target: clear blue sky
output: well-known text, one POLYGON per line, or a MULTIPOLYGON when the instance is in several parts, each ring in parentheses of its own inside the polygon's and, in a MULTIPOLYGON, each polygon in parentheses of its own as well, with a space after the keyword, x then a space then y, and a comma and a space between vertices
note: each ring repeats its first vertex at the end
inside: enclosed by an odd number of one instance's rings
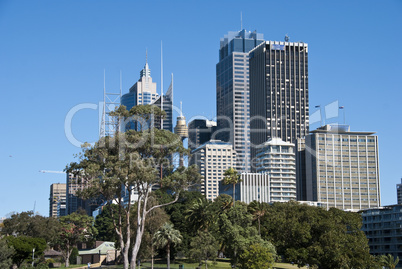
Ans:
MULTIPOLYGON (((52 183, 65 182, 65 176, 60 174, 42 174, 39 170, 62 170, 80 150, 67 140, 64 130, 64 122, 68 111, 78 104, 87 103, 98 104, 103 98, 103 70, 106 69, 106 86, 109 91, 119 90, 119 71, 123 73, 123 94, 139 79, 139 72, 144 66, 146 48, 152 76, 160 92, 160 45, 163 40, 164 80, 165 92, 170 81, 170 72, 175 74, 175 105, 183 100, 183 110, 187 119, 199 115, 211 118, 215 116, 215 66, 218 61, 219 39, 229 31, 240 30, 240 13, 243 13, 243 28, 263 33, 266 40, 282 40, 287 33, 292 41, 302 41, 309 44, 309 86, 311 112, 317 104, 327 104, 337 100, 346 108, 346 121, 353 131, 376 131, 379 137, 382 206, 396 203, 396 186, 402 176, 402 146, 400 136, 402 132, 402 114, 401 109, 402 45, 402 0, 375 1, 141 1, 2 1, 0 3, 0 72, 2 143, 0 153, 0 217, 14 211, 18 212, 32 210, 36 200, 36 211, 47 217, 49 209, 49 188, 52 183)), ((98 120, 99 111, 86 109, 77 113, 73 119, 72 130, 77 140, 92 142, 97 140, 99 131, 98 120)), ((343 122, 342 116, 334 121, 343 122)), ((316 122, 311 129, 318 127, 316 122)))

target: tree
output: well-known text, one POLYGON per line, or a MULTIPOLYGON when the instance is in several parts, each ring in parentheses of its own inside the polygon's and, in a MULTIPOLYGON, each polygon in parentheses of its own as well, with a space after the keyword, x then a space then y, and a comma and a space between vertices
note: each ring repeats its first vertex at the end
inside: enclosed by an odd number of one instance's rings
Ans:
POLYGON ((144 232, 147 215, 154 209, 174 203, 178 200, 181 191, 199 182, 200 176, 195 166, 186 168, 182 167, 174 170, 171 162, 173 154, 188 154, 188 150, 183 147, 180 137, 168 131, 149 128, 146 123, 155 116, 163 118, 164 112, 154 105, 134 106, 128 113, 123 105, 116 109, 112 115, 116 117, 118 124, 129 121, 135 120, 140 122, 139 127, 140 131, 130 130, 124 133, 116 132, 114 136, 101 138, 94 146, 84 145, 83 151, 79 156, 79 162, 72 163, 65 169, 69 172, 78 174, 89 182, 88 187, 82 194, 85 198, 101 196, 109 203, 116 202, 118 206, 117 210, 112 210, 112 218, 115 232, 118 236, 125 269, 136 268, 136 261, 144 232), (170 190, 171 196, 169 201, 148 208, 148 202, 152 188, 156 186, 161 186, 165 189, 170 190), (131 231, 132 225, 131 221, 132 207, 131 203, 126 204, 121 197, 123 192, 127 193, 129 202, 133 200, 132 194, 136 193, 136 227, 134 243, 131 242, 131 231), (131 262, 129 262, 129 250, 131 246, 131 262))
POLYGON ((166 223, 155 233, 154 238, 155 245, 156 245, 161 248, 165 248, 166 246, 167 254, 167 268, 170 269, 170 250, 171 246, 176 244, 180 244, 182 240, 182 237, 179 231, 173 228, 173 224, 166 223))
POLYGON ((191 245, 190 243, 191 248, 189 252, 190 256, 201 264, 203 260, 204 261, 206 269, 208 268, 208 266, 207 262, 212 259, 214 261, 216 259, 219 247, 217 240, 208 232, 206 231, 199 231, 197 236, 192 239, 191 245))
POLYGON ((241 182, 241 179, 239 173, 233 168, 228 168, 224 173, 223 183, 224 185, 228 185, 232 184, 233 186, 233 206, 235 206, 235 185, 240 182, 241 182))
POLYGON ((0 268, 10 268, 12 264, 12 257, 14 254, 14 249, 13 247, 9 247, 6 241, 7 240, 0 239, 0 268))
POLYGON ((399 261, 399 257, 394 258, 394 256, 390 254, 386 255, 382 255, 382 258, 381 258, 383 266, 384 266, 389 269, 393 269, 398 265, 399 261))
POLYGON ((114 204, 109 204, 104 207, 103 208, 102 212, 98 215, 96 217, 94 225, 98 232, 97 236, 97 240, 102 241, 109 241, 113 242, 117 241, 117 236, 115 232, 113 222, 111 210, 117 211, 118 210, 118 206, 114 204))
POLYGON ((32 257, 33 249, 35 249, 35 255, 38 256, 42 255, 43 251, 46 249, 47 245, 45 239, 41 238, 35 238, 22 235, 17 237, 11 236, 6 237, 5 239, 10 247, 14 248, 14 253, 12 256, 13 263, 17 264, 18 268, 25 260, 32 262, 32 257))
POLYGON ((60 218, 61 227, 61 231, 59 235, 59 244, 63 254, 65 261, 65 266, 68 267, 70 263, 70 256, 73 250, 77 243, 84 242, 91 242, 95 237, 98 231, 92 226, 93 218, 86 215, 75 213, 71 214, 60 218))
POLYGON ((271 245, 271 250, 273 251, 273 255, 276 255, 274 247, 269 242, 265 242, 258 234, 257 229, 252 224, 253 217, 247 210, 247 205, 241 202, 236 206, 231 208, 226 212, 220 214, 215 230, 213 231, 214 235, 222 244, 222 248, 227 256, 231 258, 232 265, 236 267, 239 261, 240 256, 250 245, 259 243, 260 244, 264 244, 271 245))
POLYGON ((266 211, 267 204, 256 201, 252 201, 249 205, 248 208, 250 212, 253 216, 256 221, 257 219, 258 227, 258 232, 260 236, 261 234, 261 218, 265 215, 266 211))
POLYGON ((53 245, 55 237, 56 238, 60 228, 59 221, 55 218, 44 217, 39 215, 35 215, 31 210, 26 212, 16 213, 9 218, 3 221, 4 226, 0 232, 4 235, 13 235, 17 236, 22 235, 39 238, 44 238, 49 245, 53 245))
POLYGON ((273 250, 268 247, 266 247, 262 244, 260 244, 256 243, 258 244, 253 244, 251 245, 246 249, 244 251, 240 256, 240 267, 243 269, 253 269, 268 268, 272 268, 273 265, 275 260, 275 256, 273 255, 272 251, 273 250))
POLYGON ((362 223, 360 214, 350 212, 346 212, 333 208, 326 210, 322 208, 298 204, 297 202, 289 202, 287 203, 275 203, 267 207, 267 213, 261 218, 261 232, 263 239, 270 241, 276 246, 279 255, 282 255, 287 261, 297 263, 300 267, 307 264, 329 269, 336 268, 368 268, 373 261, 369 253, 368 241, 361 229, 362 223))
POLYGON ((198 198, 197 200, 193 201, 193 202, 190 208, 188 208, 185 212, 185 219, 190 222, 191 225, 195 231, 197 231, 201 229, 206 230, 210 224, 212 220, 212 216, 211 216, 209 208, 211 204, 209 200, 207 200, 204 198, 198 198))

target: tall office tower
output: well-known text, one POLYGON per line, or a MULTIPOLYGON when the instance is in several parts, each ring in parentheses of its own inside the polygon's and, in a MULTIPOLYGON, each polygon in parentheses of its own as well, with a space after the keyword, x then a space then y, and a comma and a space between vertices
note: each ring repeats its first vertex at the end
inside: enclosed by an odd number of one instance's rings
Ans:
POLYGON ((67 173, 66 176, 66 214, 69 215, 75 212, 79 209, 85 209, 85 200, 82 199, 78 197, 77 192, 77 191, 82 190, 86 187, 86 185, 80 177, 71 173, 67 173))
POLYGON ((308 44, 301 42, 288 42, 266 41, 251 51, 249 63, 250 73, 250 127, 251 159, 255 158, 256 154, 256 146, 266 142, 269 138, 278 137, 287 142, 295 143, 297 138, 305 137, 309 131, 309 111, 308 88, 308 44))
POLYGON ((345 125, 326 125, 313 131, 307 136, 305 141, 306 167, 306 192, 307 200, 326 204, 326 208, 335 207, 339 209, 355 211, 380 206, 380 186, 379 171, 378 148, 378 139, 373 132, 350 132, 349 126, 345 125))
POLYGON ((256 158, 256 171, 259 173, 265 173, 270 175, 270 197, 271 202, 282 202, 292 200, 296 200, 296 162, 295 157, 294 144, 282 141, 280 138, 272 138, 258 147, 256 158))
POLYGON ((221 39, 220 43, 219 58, 219 62, 216 66, 216 85, 217 107, 217 138, 223 141, 232 143, 237 155, 236 167, 239 172, 246 172, 250 170, 249 117, 250 117, 249 90, 249 51, 263 42, 263 34, 258 34, 256 31, 248 33, 245 29, 237 32, 230 32, 221 39))
MULTIPOLYGON (((193 119, 188 125, 188 147, 190 151, 195 149, 212 139, 213 141, 213 135, 216 130, 217 122, 203 119, 193 119)), ((195 159, 200 155, 191 155, 189 159, 189 165, 197 164, 200 161, 195 159)))
POLYGON ((202 119, 193 119, 188 125, 188 147, 190 150, 194 150, 196 148, 212 139, 213 139, 213 134, 216 130, 217 124, 215 121, 213 121, 202 119))
POLYGON ((166 112, 166 116, 162 119, 164 120, 162 122, 160 118, 156 117, 154 121, 154 125, 156 129, 161 129, 161 122, 163 125, 163 130, 167 130, 171 132, 173 131, 173 74, 172 76, 172 81, 166 94, 164 95, 159 96, 152 104, 154 104, 160 108, 162 110, 166 112), (161 107, 161 100, 163 100, 162 105, 161 107))
POLYGON ((205 195, 208 200, 214 200, 219 194, 219 183, 224 177, 224 172, 228 169, 235 166, 236 155, 231 144, 217 140, 212 140, 205 143, 196 149, 192 151, 192 155, 200 155, 196 158, 199 171, 203 178, 201 185, 201 193, 205 195))
POLYGON ((402 204, 402 178, 401 180, 401 184, 397 184, 397 202, 398 204, 402 204))
POLYGON ((49 208, 49 217, 58 217, 66 215, 66 184, 64 183, 55 183, 50 186, 49 208))
MULTIPOLYGON (((140 105, 145 105, 150 104, 156 101, 159 96, 156 90, 157 85, 152 80, 151 74, 151 70, 149 69, 148 62, 146 62, 145 66, 140 72, 140 79, 129 89, 129 93, 124 94, 121 98, 121 104, 125 106, 129 111, 133 106, 140 105)), ((126 124, 125 129, 138 129, 137 122, 133 121, 135 122, 130 122, 126 124)))
POLYGON ((306 181, 302 179, 306 179, 306 175, 305 150, 305 138, 298 138, 296 141, 295 145, 296 145, 295 151, 296 157, 296 186, 297 200, 300 201, 307 201, 306 194, 306 181))

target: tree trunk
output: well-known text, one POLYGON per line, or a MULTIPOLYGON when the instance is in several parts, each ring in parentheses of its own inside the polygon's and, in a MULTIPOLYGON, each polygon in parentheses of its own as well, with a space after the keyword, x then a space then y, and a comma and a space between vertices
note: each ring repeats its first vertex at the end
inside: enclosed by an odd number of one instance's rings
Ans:
POLYGON ((205 268, 208 269, 207 264, 207 258, 205 261, 205 268))
POLYGON ((261 237, 260 226, 260 217, 258 217, 258 232, 261 237))
POLYGON ((71 252, 70 253, 70 248, 71 247, 67 246, 66 255, 65 267, 69 267, 70 263, 69 265, 69 260, 71 252))
POLYGON ((151 248, 151 269, 154 269, 154 247, 152 243, 151 248))
POLYGON ((170 245, 168 242, 167 247, 167 269, 170 269, 170 245))
POLYGON ((233 184, 233 206, 235 206, 235 184, 233 184))

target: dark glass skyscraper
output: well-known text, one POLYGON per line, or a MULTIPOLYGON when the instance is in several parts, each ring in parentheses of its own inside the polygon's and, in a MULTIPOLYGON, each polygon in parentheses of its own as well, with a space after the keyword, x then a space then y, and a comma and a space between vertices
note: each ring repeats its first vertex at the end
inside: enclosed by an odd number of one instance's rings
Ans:
POLYGON ((308 44, 301 42, 289 42, 267 41, 254 48, 250 53, 250 127, 251 159, 256 156, 256 147, 267 141, 269 138, 278 137, 287 142, 296 143, 297 138, 305 137, 309 131, 308 74, 308 44))
POLYGON ((217 107, 217 127, 216 138, 232 144, 236 153, 236 168, 243 173, 249 171, 250 165, 249 122, 250 111, 249 96, 249 51, 264 42, 262 34, 258 34, 256 31, 252 32, 242 30, 235 32, 230 32, 221 39, 220 43, 219 58, 219 62, 216 66, 216 85, 217 107))

